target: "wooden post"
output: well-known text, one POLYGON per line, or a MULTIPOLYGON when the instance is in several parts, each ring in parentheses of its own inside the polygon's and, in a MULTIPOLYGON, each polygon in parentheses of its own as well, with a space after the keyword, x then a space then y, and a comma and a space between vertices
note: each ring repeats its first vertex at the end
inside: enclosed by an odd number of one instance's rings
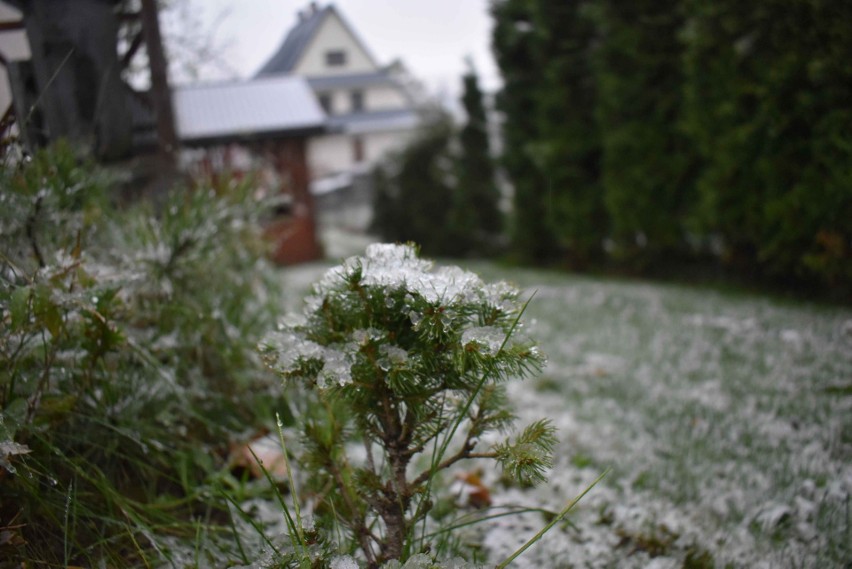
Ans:
POLYGON ((141 10, 142 24, 149 61, 151 81, 151 98, 153 102, 156 116, 158 139, 161 152, 172 162, 178 146, 173 109, 168 81, 167 64, 162 44, 156 0, 141 0, 141 10))
POLYGON ((309 179, 305 138, 282 138, 267 143, 266 148, 280 177, 284 183, 283 191, 292 196, 292 211, 287 219, 274 221, 267 229, 266 236, 274 242, 272 256, 273 261, 287 265, 316 260, 322 256, 322 251, 317 234, 315 206, 309 188, 309 179))

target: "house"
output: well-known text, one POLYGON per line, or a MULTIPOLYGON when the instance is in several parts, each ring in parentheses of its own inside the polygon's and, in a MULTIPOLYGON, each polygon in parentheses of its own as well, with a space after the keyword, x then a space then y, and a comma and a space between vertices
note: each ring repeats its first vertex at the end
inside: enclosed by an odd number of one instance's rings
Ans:
POLYGON ((2 82, 9 92, 0 91, 3 116, 20 127, 18 143, 28 151, 64 137, 83 153, 89 151, 98 159, 122 164, 131 173, 123 190, 126 195, 159 193, 171 187, 181 174, 174 167, 178 159, 186 172, 216 177, 219 173, 259 172, 268 192, 282 193, 282 214, 267 225, 267 235, 274 241, 273 257, 277 262, 292 263, 316 258, 322 253, 316 238, 313 201, 309 191, 307 148, 309 137, 325 131, 326 116, 303 76, 281 76, 238 82, 169 87, 155 0, 141 0, 139 11, 126 11, 120 0, 7 0, 0 2, 0 60, 10 79, 2 82), (147 48, 151 89, 135 91, 122 79, 121 72, 131 61, 143 43, 147 48), (122 43, 118 37, 131 37, 122 43))
POLYGON ((399 62, 386 66, 380 65, 344 17, 333 4, 323 7, 311 2, 309 7, 299 13, 296 25, 289 31, 280 47, 256 74, 257 78, 285 75, 304 76, 327 115, 327 134, 309 140, 308 159, 314 178, 326 178, 342 173, 363 172, 390 150, 398 148, 409 139, 422 120, 417 109, 417 95, 410 86, 412 82, 399 62))
POLYGON ((320 258, 322 252, 317 239, 314 202, 309 190, 309 170, 307 162, 307 146, 312 137, 325 131, 325 115, 303 77, 276 76, 245 81, 211 83, 176 87, 172 92, 177 134, 183 148, 180 154, 184 170, 203 177, 225 172, 232 176, 251 171, 257 178, 258 190, 267 193, 283 192, 286 199, 283 215, 267 224, 265 234, 272 243, 272 259, 281 264, 292 264, 320 258))
POLYGON ((20 12, 13 7, 0 2, 0 140, 4 140, 6 136, 17 136, 17 128, 14 124, 15 112, 8 74, 8 69, 12 62, 30 58, 29 45, 24 31, 20 12))

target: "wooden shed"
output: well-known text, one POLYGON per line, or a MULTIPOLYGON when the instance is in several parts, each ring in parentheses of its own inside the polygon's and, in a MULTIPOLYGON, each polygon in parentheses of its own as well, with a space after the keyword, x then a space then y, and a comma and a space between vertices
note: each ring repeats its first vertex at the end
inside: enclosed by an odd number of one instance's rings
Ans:
POLYGON ((317 240, 314 203, 309 190, 309 175, 307 159, 307 141, 309 136, 325 132, 326 117, 305 80, 298 77, 285 76, 244 81, 211 83, 174 88, 172 98, 176 120, 177 135, 183 148, 203 150, 200 155, 185 154, 209 174, 224 170, 238 175, 246 169, 271 169, 279 190, 289 197, 289 207, 286 215, 272 222, 267 229, 267 235, 273 242, 273 260, 285 265, 315 259, 321 256, 321 249, 317 240))

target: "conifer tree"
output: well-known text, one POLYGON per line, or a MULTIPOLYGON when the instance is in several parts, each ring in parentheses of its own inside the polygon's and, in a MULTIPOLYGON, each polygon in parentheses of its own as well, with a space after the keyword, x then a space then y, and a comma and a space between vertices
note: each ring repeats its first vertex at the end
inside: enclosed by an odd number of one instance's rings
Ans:
POLYGON ((497 107, 503 116, 502 132, 504 149, 501 156, 501 162, 514 190, 510 232, 512 250, 519 260, 531 262, 547 262, 556 256, 556 240, 552 221, 551 192, 534 144, 539 135, 538 124, 533 119, 536 107, 535 93, 542 87, 542 68, 534 52, 533 12, 531 3, 526 0, 500 0, 492 3, 491 10, 494 18, 493 47, 497 63, 502 73, 504 86, 497 96, 497 107))
POLYGON ((301 411, 296 411, 304 448, 302 462, 312 468, 311 487, 321 499, 316 513, 344 526, 361 549, 370 569, 376 569, 388 560, 403 560, 426 547, 421 526, 431 508, 438 474, 469 459, 496 460, 510 477, 529 484, 541 481, 551 464, 555 429, 545 420, 534 422, 509 440, 488 444, 489 434, 507 431, 514 422, 504 385, 508 379, 526 376, 540 369, 544 361, 536 347, 516 333, 524 309, 518 291, 505 283, 486 284, 473 274, 454 266, 434 270, 431 262, 419 258, 411 245, 373 244, 363 257, 354 257, 329 270, 315 286, 302 318, 267 336, 262 345, 264 360, 286 380, 308 389, 300 393, 301 411))
POLYGON ((604 240, 608 233, 607 220, 600 180, 601 156, 600 134, 594 116, 597 93, 591 67, 592 48, 598 40, 594 24, 588 14, 591 2, 554 2, 550 0, 534 0, 533 4, 533 49, 535 66, 532 71, 542 76, 542 81, 534 90, 534 107, 525 111, 533 113, 538 126, 533 150, 542 166, 547 190, 547 203, 556 236, 565 253, 565 261, 572 266, 581 267, 600 258, 604 240))
POLYGON ((601 0, 595 4, 594 18, 603 39, 594 57, 595 77, 598 92, 596 107, 602 140, 602 183, 616 259, 637 268, 672 257, 683 249, 686 211, 692 202, 692 170, 695 158, 688 140, 680 127, 683 92, 682 62, 683 48, 679 36, 684 22, 682 0, 638 0, 626 3, 615 0, 601 0))
POLYGON ((501 214, 499 210, 499 191, 496 184, 493 160, 491 155, 486 112, 477 76, 473 64, 469 62, 469 68, 463 79, 464 88, 462 101, 467 117, 466 121, 459 134, 460 152, 458 158, 458 179, 451 217, 453 232, 458 236, 457 245, 461 254, 477 253, 482 254, 495 250, 502 225, 501 214))
POLYGON ((849 131, 852 117, 848 86, 852 83, 852 40, 848 30, 852 7, 848 2, 793 2, 780 9, 771 2, 743 3, 727 0, 710 3, 690 1, 691 20, 687 56, 687 126, 705 162, 698 183, 704 228, 722 237, 725 260, 739 269, 779 279, 819 277, 827 284, 849 290, 852 273, 852 150, 849 131))
POLYGON ((448 255, 454 252, 455 237, 447 230, 453 196, 453 161, 449 148, 453 130, 447 117, 440 115, 422 129, 418 136, 389 160, 381 174, 376 174, 374 229, 386 239, 399 242, 412 241, 421 246, 423 251, 432 255, 448 255))
POLYGON ((690 37, 686 56, 687 92, 686 123, 691 137, 704 162, 697 184, 699 195, 699 208, 696 215, 700 225, 705 233, 718 235, 724 240, 726 261, 742 266, 754 266, 764 190, 758 171, 753 167, 759 151, 749 133, 749 115, 755 111, 756 96, 758 85, 754 82, 755 66, 767 64, 744 56, 752 50, 750 17, 754 10, 732 1, 722 1, 704 5, 700 2, 690 3, 692 14, 690 37), (745 40, 737 47, 738 38, 745 40))
POLYGON ((399 199, 391 182, 385 165, 379 164, 373 170, 371 174, 373 189, 373 218, 369 229, 387 242, 397 242, 403 240, 404 229, 401 223, 401 215, 399 199))

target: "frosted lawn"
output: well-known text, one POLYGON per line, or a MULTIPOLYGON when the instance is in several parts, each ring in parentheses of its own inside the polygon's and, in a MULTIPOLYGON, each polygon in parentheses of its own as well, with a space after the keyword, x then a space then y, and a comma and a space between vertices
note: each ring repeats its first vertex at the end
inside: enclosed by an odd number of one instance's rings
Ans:
MULTIPOLYGON (((840 566, 852 559, 849 510, 852 491, 852 310, 781 303, 757 296, 725 295, 709 290, 578 278, 547 272, 511 270, 480 263, 470 268, 486 281, 505 279, 537 293, 528 309, 529 333, 550 357, 542 377, 509 388, 521 421, 547 415, 559 426, 560 447, 549 484, 530 490, 501 487, 496 473, 485 473, 495 504, 526 504, 557 510, 609 465, 615 470, 581 502, 566 524, 553 530, 518 560, 516 567, 682 567, 686 559, 701 566, 787 567, 840 566)), ((481 541, 491 560, 504 558, 545 523, 540 514, 501 518, 474 531, 470 538, 481 541)), ((327 269, 326 264, 288 270, 291 309, 299 309, 303 291, 327 269)))

